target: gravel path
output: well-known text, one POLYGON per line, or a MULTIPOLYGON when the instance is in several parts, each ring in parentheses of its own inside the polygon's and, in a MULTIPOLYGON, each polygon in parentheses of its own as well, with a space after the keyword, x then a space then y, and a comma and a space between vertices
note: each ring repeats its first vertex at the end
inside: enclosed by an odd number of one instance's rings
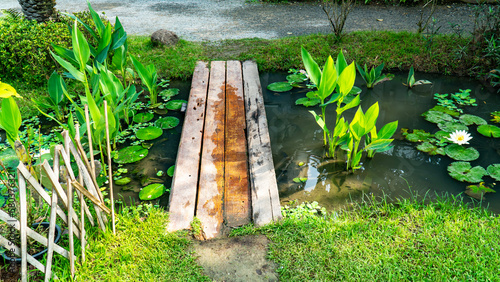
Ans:
MULTIPOLYGON (((209 41, 227 39, 251 38, 255 37, 269 39, 316 33, 330 33, 331 29, 325 14, 317 4, 308 3, 286 4, 249 3, 244 0, 91 0, 92 7, 99 12, 105 12, 107 17, 114 20, 115 16, 119 17, 127 32, 131 34, 148 35, 161 28, 171 30, 178 34, 181 38, 192 41, 209 41)), ((345 27, 345 31, 362 30, 405 30, 416 31, 419 14, 419 7, 369 6, 360 5, 354 9, 349 16, 345 27)), ((453 4, 448 6, 439 6, 436 11, 435 16, 441 28, 438 32, 447 33, 453 32, 449 23, 460 24, 465 30, 470 31, 473 25, 472 9, 464 4, 453 4)), ((57 9, 69 12, 81 11, 87 8, 85 0, 57 0, 57 9)), ((20 8, 17 0, 1 0, 0 9, 15 8, 20 8)))

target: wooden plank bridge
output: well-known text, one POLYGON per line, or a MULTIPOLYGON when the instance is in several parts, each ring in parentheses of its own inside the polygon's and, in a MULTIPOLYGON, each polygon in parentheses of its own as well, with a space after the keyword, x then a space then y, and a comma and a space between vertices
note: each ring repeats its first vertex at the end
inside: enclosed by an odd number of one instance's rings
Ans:
POLYGON ((280 205, 262 92, 257 66, 254 62, 248 61, 242 63, 238 61, 213 61, 209 70, 207 62, 198 62, 193 75, 191 90, 181 137, 170 196, 170 219, 167 230, 173 231, 191 228, 191 223, 195 216, 201 220, 202 238, 209 239, 222 235, 229 228, 240 226, 249 223, 252 219, 255 225, 260 226, 281 218, 280 205))

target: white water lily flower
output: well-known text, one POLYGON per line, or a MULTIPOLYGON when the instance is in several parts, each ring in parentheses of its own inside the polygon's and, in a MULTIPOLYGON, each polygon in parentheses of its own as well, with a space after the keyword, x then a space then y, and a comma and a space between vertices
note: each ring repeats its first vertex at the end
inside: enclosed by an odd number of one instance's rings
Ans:
POLYGON ((445 137, 449 140, 459 145, 468 144, 469 144, 468 141, 472 139, 471 135, 464 130, 457 130, 449 135, 451 136, 449 137, 445 137))

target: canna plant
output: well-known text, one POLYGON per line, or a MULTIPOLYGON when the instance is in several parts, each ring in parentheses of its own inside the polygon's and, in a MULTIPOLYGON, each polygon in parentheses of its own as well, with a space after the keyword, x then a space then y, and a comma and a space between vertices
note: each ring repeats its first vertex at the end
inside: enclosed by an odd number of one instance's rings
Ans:
POLYGON ((333 158, 337 147, 345 138, 347 127, 342 117, 342 113, 347 110, 357 106, 360 102, 359 94, 348 103, 344 105, 342 104, 353 88, 356 74, 355 71, 354 63, 348 65, 341 51, 334 64, 332 57, 328 58, 322 71, 307 51, 302 46, 302 56, 304 65, 310 79, 313 84, 317 85, 317 91, 313 91, 306 94, 310 98, 320 100, 321 115, 317 115, 314 111, 310 111, 318 124, 322 128, 324 135, 324 145, 328 147, 328 155, 333 158), (337 103, 336 112, 335 129, 332 131, 327 129, 326 112, 326 107, 332 103, 337 103))
MULTIPOLYGON (((53 72, 49 79, 48 84, 48 88, 49 96, 38 99, 31 99, 36 105, 39 111, 42 112, 41 108, 42 109, 48 109, 54 111, 57 120, 62 121, 65 117, 65 111, 68 100, 65 98, 65 92, 67 96, 67 88, 65 83, 61 76, 57 73, 53 72)), ((43 114, 47 116, 46 112, 43 114)))
POLYGON ((157 77, 157 73, 154 64, 151 64, 145 67, 142 63, 137 60, 134 56, 130 55, 131 60, 142 82, 147 88, 150 93, 150 106, 152 107, 156 106, 157 102, 158 88, 157 77))
POLYGON ((392 79, 392 76, 388 76, 384 74, 382 74, 383 66, 384 68, 384 63, 375 68, 373 66, 369 72, 366 63, 362 69, 357 63, 356 67, 359 73, 365 82, 366 82, 367 88, 372 88, 376 85, 384 81, 392 79))

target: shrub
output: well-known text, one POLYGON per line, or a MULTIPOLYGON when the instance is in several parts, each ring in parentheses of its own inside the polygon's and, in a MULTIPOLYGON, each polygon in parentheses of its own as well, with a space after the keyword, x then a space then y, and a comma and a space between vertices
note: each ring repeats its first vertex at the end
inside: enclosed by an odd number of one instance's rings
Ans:
POLYGON ((56 67, 55 61, 51 58, 49 50, 52 43, 64 46, 69 46, 70 42, 70 38, 69 31, 64 23, 50 21, 38 24, 36 21, 29 21, 22 18, 9 17, 0 24, 0 68, 2 71, 0 75, 2 79, 20 80, 30 84, 40 85, 46 82, 56 67))
MULTIPOLYGON (((68 48, 71 44, 71 40, 68 25, 72 26, 74 20, 67 16, 63 16, 55 21, 49 21, 39 24, 35 21, 27 20, 11 11, 7 11, 7 15, 0 24, 0 71, 0 79, 18 81, 36 86, 40 86, 45 84, 54 70, 58 68, 56 61, 52 58, 49 51, 52 49, 51 43, 57 45, 68 48)), ((73 14, 95 30, 95 26, 89 12, 79 12, 73 14)), ((95 39, 88 33, 84 32, 90 44, 96 45, 95 39)), ((80 25, 81 30, 85 28, 80 25)))

